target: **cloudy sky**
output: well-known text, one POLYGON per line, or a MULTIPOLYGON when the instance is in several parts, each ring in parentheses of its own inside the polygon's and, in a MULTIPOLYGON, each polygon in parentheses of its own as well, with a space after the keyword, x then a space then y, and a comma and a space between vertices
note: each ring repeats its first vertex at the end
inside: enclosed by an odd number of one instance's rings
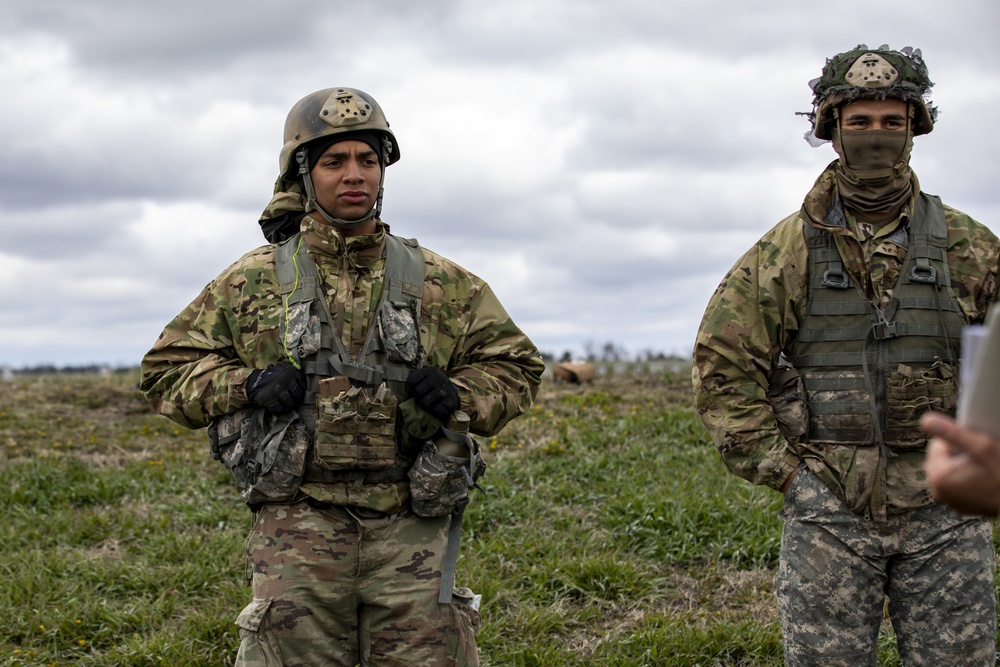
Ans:
POLYGON ((809 124, 793 113, 810 109, 809 80, 819 75, 825 58, 859 44, 920 47, 928 63, 941 116, 933 134, 916 139, 912 163, 925 189, 1000 231, 997 109, 1000 104, 1000 4, 984 0, 912 0, 906 4, 848 0, 830 3, 687 0, 375 0, 363 3, 258 0, 222 1, 17 0, 4 6, 0 26, 0 366, 136 364, 166 323, 232 260, 263 242, 256 219, 272 193, 285 114, 295 101, 313 90, 340 85, 364 89, 382 104, 399 141, 403 159, 388 171, 383 217, 394 229, 457 261, 490 282, 515 319, 542 350, 559 355, 613 342, 634 355, 649 351, 688 355, 705 302, 726 270, 755 239, 799 205, 812 180, 834 156, 829 144, 813 149, 802 138, 809 124))

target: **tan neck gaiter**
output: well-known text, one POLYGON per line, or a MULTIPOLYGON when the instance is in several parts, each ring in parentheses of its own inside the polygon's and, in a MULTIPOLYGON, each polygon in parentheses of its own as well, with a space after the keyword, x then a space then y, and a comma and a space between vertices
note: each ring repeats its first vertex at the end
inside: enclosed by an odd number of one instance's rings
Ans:
POLYGON ((833 131, 833 146, 840 158, 836 168, 839 193, 845 205, 858 212, 874 216, 895 212, 912 197, 911 172, 908 164, 912 146, 912 135, 910 131, 871 130, 845 130, 835 127, 833 131))

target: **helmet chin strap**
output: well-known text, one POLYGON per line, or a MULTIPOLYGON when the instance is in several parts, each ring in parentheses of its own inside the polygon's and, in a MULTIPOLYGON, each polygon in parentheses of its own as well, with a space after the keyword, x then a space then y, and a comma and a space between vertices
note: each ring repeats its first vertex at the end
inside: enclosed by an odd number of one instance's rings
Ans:
POLYGON ((349 220, 333 217, 318 204, 311 176, 311 168, 308 162, 308 151, 303 147, 296 152, 295 158, 299 166, 298 174, 301 178, 307 199, 304 212, 309 213, 315 211, 328 223, 339 228, 351 230, 359 229, 371 220, 379 218, 382 206, 385 169, 391 148, 387 148, 388 140, 382 139, 383 153, 380 168, 380 180, 375 204, 364 217, 354 220, 349 220))

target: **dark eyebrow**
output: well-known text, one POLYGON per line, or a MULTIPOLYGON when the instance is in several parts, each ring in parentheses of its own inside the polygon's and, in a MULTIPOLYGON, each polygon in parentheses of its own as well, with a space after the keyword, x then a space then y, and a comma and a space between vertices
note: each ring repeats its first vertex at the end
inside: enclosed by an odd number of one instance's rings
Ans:
MULTIPOLYGON (((319 159, 321 160, 330 158, 342 160, 348 157, 349 153, 346 151, 337 151, 331 150, 322 154, 319 159)), ((374 150, 367 150, 358 153, 358 157, 364 159, 377 156, 374 150)))
POLYGON ((845 118, 845 120, 853 120, 858 119, 865 120, 869 120, 877 116, 884 120, 891 120, 904 121, 907 117, 902 114, 894 113, 883 115, 875 113, 861 112, 854 112, 849 114, 845 118))

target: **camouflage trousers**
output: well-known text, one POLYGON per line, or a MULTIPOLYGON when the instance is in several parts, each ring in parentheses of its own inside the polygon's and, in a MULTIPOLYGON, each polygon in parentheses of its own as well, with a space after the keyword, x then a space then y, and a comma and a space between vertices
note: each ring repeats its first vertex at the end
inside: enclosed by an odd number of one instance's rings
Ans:
POLYGON ((996 602, 993 580, 994 557, 991 522, 962 516, 940 504, 889 517, 886 523, 876 523, 854 514, 815 476, 802 465, 788 490, 781 515, 784 522, 778 580, 778 599, 786 662, 791 667, 810 665, 854 667, 876 665, 876 644, 886 602, 903 666, 994 666, 996 653, 996 602))
POLYGON ((305 503, 265 505, 247 539, 247 553, 252 566, 253 599, 236 620, 241 640, 236 667, 366 667, 390 667, 420 665, 430 667, 479 666, 475 636, 480 616, 472 606, 472 592, 457 588, 451 604, 439 604, 438 595, 450 517, 428 519, 415 516, 408 510, 392 516, 335 506, 321 509, 305 503))

